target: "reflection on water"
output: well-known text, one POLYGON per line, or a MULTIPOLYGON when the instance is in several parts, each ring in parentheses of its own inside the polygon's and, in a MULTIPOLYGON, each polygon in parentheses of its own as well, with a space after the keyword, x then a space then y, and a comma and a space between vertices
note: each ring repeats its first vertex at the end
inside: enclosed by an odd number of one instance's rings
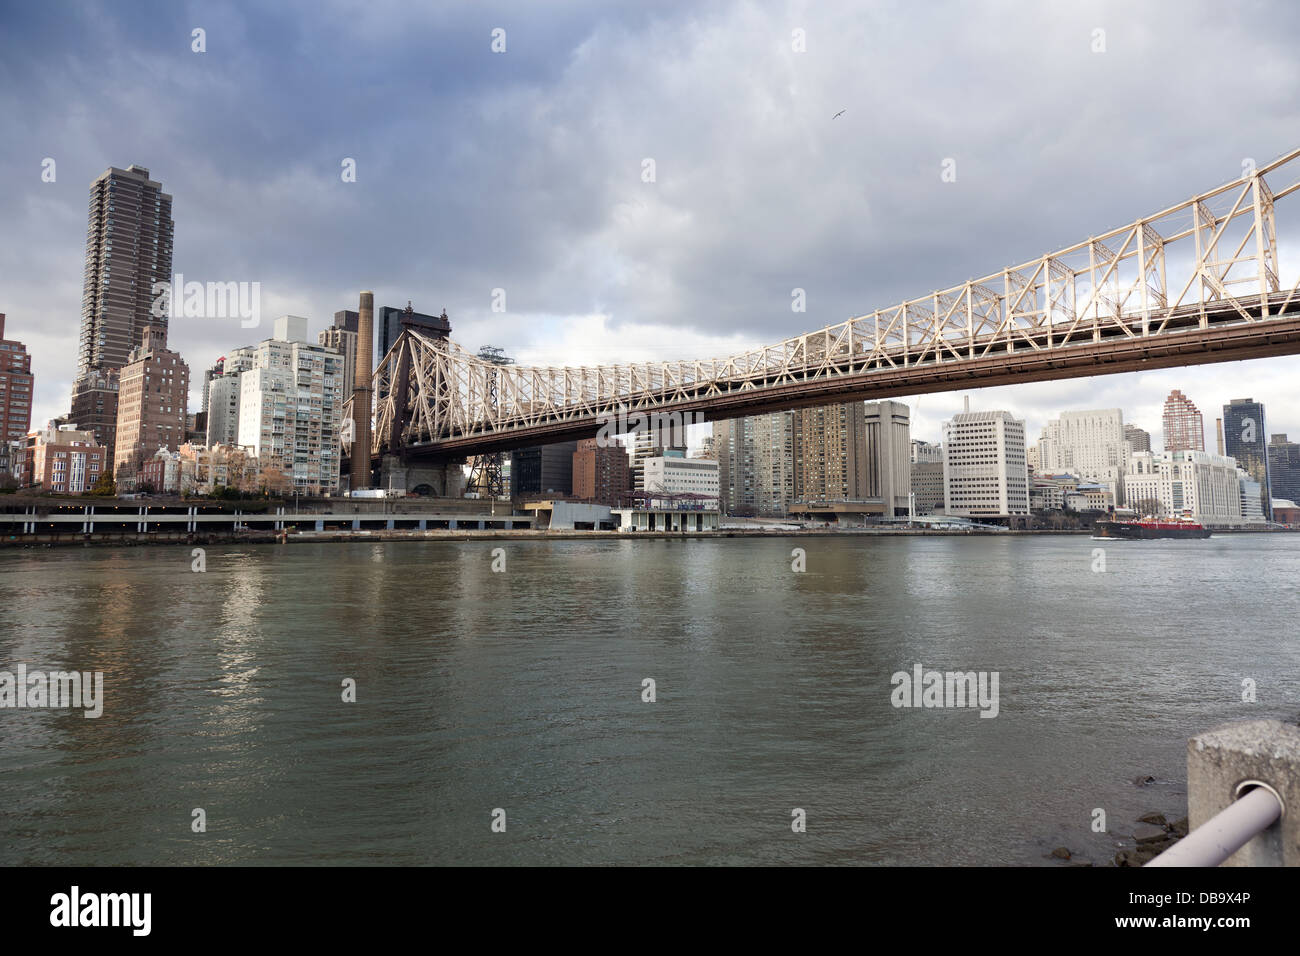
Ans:
POLYGON ((1101 863, 1142 811, 1182 812, 1185 738, 1226 719, 1295 715, 1300 694, 1300 658, 1293 622, 1300 607, 1300 536, 1220 536, 1205 542, 1106 542, 1107 573, 1092 573, 1094 540, 1066 536, 624 541, 407 542, 208 548, 205 573, 192 573, 188 548, 0 551, 0 664, 104 671, 106 712, 96 721, 71 712, 0 710, 0 863, 891 863, 1038 864, 1059 844, 1101 863), (1000 716, 981 720, 976 710, 891 708, 889 676, 917 664, 936 669, 999 672, 1000 716), (1092 808, 1106 808, 1113 834, 1091 833, 1092 808), (507 834, 489 832, 493 808, 507 809, 507 834), (1259 703, 1240 702, 1244 677, 1258 681, 1259 703), (807 810, 807 833, 790 832, 791 808, 807 810), (208 833, 189 830, 195 807, 206 810, 208 833), (806 549, 806 572, 791 571, 794 547, 806 549), (643 679, 656 680, 657 702, 641 701, 643 679), (505 548, 505 571, 492 572, 492 548, 505 548), (357 703, 341 700, 345 679, 356 680, 357 703), (1159 784, 1140 790, 1131 781, 1149 773, 1159 784))

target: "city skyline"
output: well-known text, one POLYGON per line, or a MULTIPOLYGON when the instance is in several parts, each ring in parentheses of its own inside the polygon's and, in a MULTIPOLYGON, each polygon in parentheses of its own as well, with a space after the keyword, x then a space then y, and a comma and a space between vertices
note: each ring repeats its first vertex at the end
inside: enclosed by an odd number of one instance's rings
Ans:
MULTIPOLYGON (((136 59, 62 71, 45 87, 1 93, 27 135, 0 146, 0 166, 15 184, 2 210, 14 227, 1 239, 10 329, 36 357, 35 425, 61 414, 76 371, 65 340, 80 299, 86 186, 108 168, 140 164, 175 197, 175 271, 200 281, 262 283, 261 328, 241 330, 238 320, 177 319, 168 337, 195 369, 265 337, 275 315, 307 315, 313 336, 363 288, 375 288, 378 302, 451 317, 457 340, 470 349, 494 343, 526 365, 722 356, 877 308, 1130 220, 1293 147, 1295 107, 1285 93, 1300 75, 1277 31, 1261 39, 1227 23, 1215 32, 1226 49, 1244 48, 1278 79, 1277 89, 1249 86, 1255 108, 1230 120, 1214 141, 1184 137, 1178 110, 1150 131, 1151 117, 1125 116, 1109 138, 1140 122, 1139 146, 1116 155, 1062 148, 1088 142, 1090 124, 1031 132, 1014 156, 978 129, 926 130, 906 117, 927 99, 994 96, 1029 109, 1060 94, 1077 71, 1097 69, 1101 95, 1117 95, 1155 60, 1175 57, 1214 13, 1208 4, 1188 5, 1180 23, 1102 3, 1089 12, 990 17, 990 28, 1034 37, 1026 55, 1070 64, 1029 90, 998 71, 966 90, 923 83, 885 99, 858 74, 840 83, 856 44, 883 28, 902 41, 957 27, 906 11, 863 15, 833 8, 795 15, 728 7, 691 22, 682 7, 666 7, 658 31, 638 32, 644 13, 576 10, 554 17, 533 11, 389 12, 360 30, 338 7, 313 8, 313 41, 323 50, 358 49, 324 68, 301 63, 284 96, 239 97, 282 68, 270 50, 301 37, 303 28, 288 11, 256 24, 238 9, 205 14, 205 51, 194 52, 185 14, 160 7, 154 15, 95 6, 69 17, 48 56, 129 43, 136 59), (430 51, 406 36, 433 36, 451 82, 430 98, 400 98, 387 121, 374 118, 361 91, 386 71, 405 78, 424 68, 430 51), (706 42, 766 64, 772 76, 755 90, 722 79, 695 55, 706 42), (593 150, 589 157, 548 139, 531 106, 554 100, 560 126, 593 150), (679 123, 679 83, 691 81, 690 116, 723 115, 714 131, 679 123), (775 121, 739 130, 729 116, 765 102, 769 98, 775 121), (57 92, 97 107, 92 120, 58 108, 57 92), (301 117, 288 108, 309 86, 323 108, 301 117), (155 130, 127 121, 144 103, 160 119, 155 130), (496 15, 508 33, 505 53, 489 48, 496 15), (1027 219, 1010 197, 1033 195, 1041 214, 1027 219), (582 93, 593 69, 608 73, 599 96, 582 93), (1092 30, 1110 21, 1105 50, 1090 48, 1092 30), (791 312, 792 288, 806 290, 807 312, 791 312), (736 184, 734 197, 707 187, 721 176, 736 184), (783 158, 772 170, 749 159, 773 152, 783 158), (384 135, 400 136, 401 151, 377 148, 384 135), (790 48, 794 28, 807 34, 803 53, 790 48), (106 94, 120 80, 141 98, 106 94), (939 178, 945 159, 955 159, 955 181, 939 178), (507 311, 491 312, 497 288, 505 290, 507 311), (183 82, 151 85, 147 77, 165 72, 183 82), (46 158, 57 163, 54 182, 41 179, 46 158), (643 182, 643 160, 655 159, 653 182, 643 182), (247 130, 252 141, 227 142, 231 130, 247 130), (355 162, 355 182, 339 174, 347 160, 355 162), (761 207, 774 229, 753 218, 761 207)), ((1034 434, 1061 408, 1123 407, 1126 421, 1159 432, 1159 396, 1179 387, 1207 410, 1248 392, 1270 408, 1270 429, 1300 434, 1300 391, 1280 358, 1247 363, 971 391, 975 407, 1008 409, 1034 434)), ((51 30, 47 12, 15 13, 0 45, 19 76, 40 71, 22 37, 51 30)), ((913 410, 913 433, 934 440, 960 398, 900 396, 913 410)), ((1247 81, 1198 67, 1187 79, 1197 102, 1231 103, 1247 81)))

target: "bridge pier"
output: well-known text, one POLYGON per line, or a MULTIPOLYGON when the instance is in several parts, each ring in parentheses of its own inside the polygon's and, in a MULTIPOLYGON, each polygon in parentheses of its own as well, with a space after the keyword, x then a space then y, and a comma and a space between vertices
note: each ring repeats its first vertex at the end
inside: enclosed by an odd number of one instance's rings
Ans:
POLYGON ((403 462, 398 455, 384 455, 381 461, 381 479, 380 486, 384 489, 402 490, 409 494, 426 485, 434 497, 461 497, 465 490, 466 480, 463 468, 464 458, 440 462, 403 462))

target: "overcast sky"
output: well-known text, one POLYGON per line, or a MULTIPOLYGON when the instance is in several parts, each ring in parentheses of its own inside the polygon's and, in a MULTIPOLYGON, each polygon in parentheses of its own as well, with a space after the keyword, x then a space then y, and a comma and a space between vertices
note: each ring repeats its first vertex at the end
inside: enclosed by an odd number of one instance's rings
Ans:
MULTIPOLYGON (((262 283, 262 327, 244 330, 235 319, 175 319, 169 335, 200 383, 202 370, 233 348, 268 337, 275 315, 307 315, 313 336, 368 288, 382 304, 447 313, 462 346, 499 345, 523 363, 567 364, 723 356, 960 283, 1134 220, 1240 175, 1246 157, 1260 164, 1300 145, 1300 7, 1287 3, 1158 2, 896 3, 650 3, 73 3, 5 4, 0 19, 0 312, 7 313, 7 336, 28 344, 37 384, 34 425, 68 411, 79 329, 88 186, 108 166, 144 165, 174 198, 174 269, 189 280, 262 283), (806 289, 807 313, 790 311, 794 287, 806 289), (506 313, 492 312, 493 289, 505 289, 506 313), (42 182, 43 159, 56 160, 56 181, 42 182), (957 181, 942 182, 941 164, 955 159, 957 181), (206 53, 192 51, 194 29, 205 30, 206 53), (343 160, 355 160, 356 182, 343 182, 343 160), (504 30, 505 52, 492 51, 495 29, 504 30)), ((1031 435, 1060 410, 1117 407, 1159 441, 1159 408, 1170 388, 1182 388, 1205 413, 1207 437, 1227 400, 1248 395, 1267 404, 1267 430, 1300 436, 1300 358, 1277 359, 972 391, 972 408, 1005 408, 1027 419, 1031 435)), ((937 441, 942 420, 961 408, 960 392, 913 398, 913 436, 937 441)), ((1286 285, 1296 282, 1295 232, 1282 232, 1286 285)))

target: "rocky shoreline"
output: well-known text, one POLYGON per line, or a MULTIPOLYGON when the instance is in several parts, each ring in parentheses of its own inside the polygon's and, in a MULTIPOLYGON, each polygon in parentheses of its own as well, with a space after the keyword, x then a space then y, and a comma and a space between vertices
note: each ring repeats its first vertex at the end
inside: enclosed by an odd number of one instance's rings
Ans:
POLYGON ((1137 822, 1141 825, 1134 830, 1131 838, 1135 844, 1134 848, 1122 850, 1113 856, 1112 865, 1119 867, 1141 867, 1172 846, 1187 835, 1189 829, 1188 818, 1185 816, 1170 823, 1163 814, 1153 812, 1142 815, 1137 822))

